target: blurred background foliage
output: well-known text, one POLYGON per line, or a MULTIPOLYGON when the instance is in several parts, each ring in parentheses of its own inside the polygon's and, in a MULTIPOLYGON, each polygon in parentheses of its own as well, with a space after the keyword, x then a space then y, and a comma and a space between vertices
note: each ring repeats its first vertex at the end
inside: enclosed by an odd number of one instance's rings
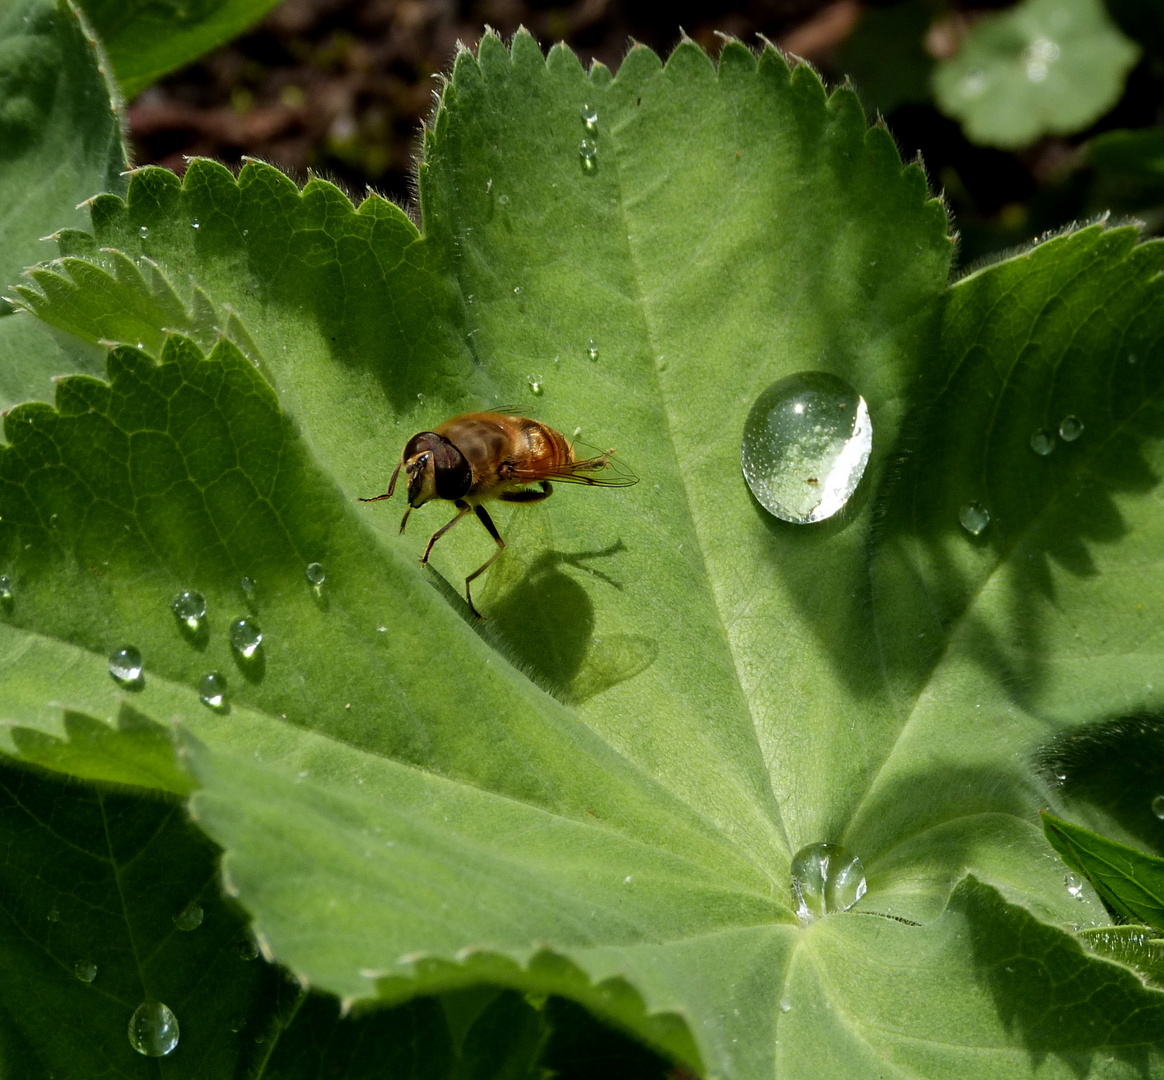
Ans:
MULTIPOLYGON (((459 41, 473 48, 487 24, 507 37, 524 24, 546 45, 562 39, 582 57, 616 68, 633 40, 666 55, 684 32, 715 54, 725 34, 758 44, 760 34, 816 66, 834 84, 851 77, 871 116, 882 115, 907 159, 920 152, 935 188, 944 191, 961 235, 961 267, 1067 224, 1107 211, 1143 222, 1149 235, 1164 228, 1164 0, 896 0, 739 0, 726 6, 683 0, 664 6, 607 0, 287 0, 240 37, 137 94, 128 109, 136 163, 160 163, 181 173, 188 155, 209 155, 232 165, 248 155, 268 160, 302 179, 310 171, 333 179, 358 199, 368 185, 403 204, 409 203, 420 130, 459 41)), ((95 17, 101 0, 87 0, 95 17)))

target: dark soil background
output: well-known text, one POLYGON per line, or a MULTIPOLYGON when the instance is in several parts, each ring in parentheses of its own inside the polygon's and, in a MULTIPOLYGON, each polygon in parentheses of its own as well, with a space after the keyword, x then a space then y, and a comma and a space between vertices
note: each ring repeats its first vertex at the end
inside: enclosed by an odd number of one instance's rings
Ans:
POLYGON ((403 205, 409 205, 421 126, 432 110, 439 74, 448 70, 458 41, 474 48, 487 24, 507 39, 523 25, 545 45, 564 39, 586 63, 595 58, 615 70, 634 40, 666 56, 680 38, 680 28, 715 55, 722 43, 717 31, 759 46, 761 35, 817 65, 828 82, 837 84, 849 70, 871 113, 880 103, 905 159, 921 153, 935 190, 944 191, 962 236, 963 264, 1108 207, 1135 214, 1143 209, 1098 184, 1079 147, 1095 131, 1164 123, 1164 66, 1152 51, 1131 75, 1123 102, 1092 129, 1069 139, 1047 139, 1014 154, 967 143, 958 125, 936 111, 918 78, 918 64, 950 52, 968 24, 991 0, 963 9, 947 7, 926 32, 923 22, 908 57, 855 49, 854 27, 878 5, 858 0, 758 0, 717 7, 695 0, 678 0, 667 6, 616 0, 360 0, 287 0, 251 32, 143 92, 128 108, 136 163, 158 163, 182 173, 186 156, 207 155, 236 166, 247 155, 270 161, 302 181, 310 171, 335 181, 358 201, 369 186, 403 205))

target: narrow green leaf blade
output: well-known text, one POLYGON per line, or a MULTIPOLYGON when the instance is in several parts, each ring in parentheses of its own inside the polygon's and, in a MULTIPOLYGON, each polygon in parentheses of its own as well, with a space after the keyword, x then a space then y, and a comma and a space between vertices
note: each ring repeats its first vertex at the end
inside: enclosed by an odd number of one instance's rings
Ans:
POLYGON ((1158 932, 1164 932, 1164 859, 1147 855, 1045 812, 1042 816, 1045 834, 1050 842, 1069 864, 1088 877, 1107 903, 1124 917, 1146 924, 1158 932))

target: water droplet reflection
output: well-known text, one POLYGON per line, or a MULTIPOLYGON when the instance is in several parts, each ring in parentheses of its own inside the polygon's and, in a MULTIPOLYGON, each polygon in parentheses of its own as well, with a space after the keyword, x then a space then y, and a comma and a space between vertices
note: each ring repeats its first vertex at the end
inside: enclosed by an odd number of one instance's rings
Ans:
POLYGON ((142 678, 143 664, 141 653, 137 648, 131 645, 127 645, 112 652, 109 657, 109 671, 114 680, 124 686, 135 686, 139 684, 142 678))
POLYGON ((963 528, 972 535, 978 536, 987 528, 991 519, 989 511, 981 504, 977 502, 970 502, 963 505, 959 511, 959 521, 963 528))
POLYGON ((201 926, 204 916, 203 908, 194 900, 185 905, 173 920, 176 928, 182 931, 189 932, 196 930, 201 926))
POLYGON ((1030 447, 1037 454, 1041 456, 1048 456, 1054 449, 1056 444, 1053 434, 1049 431, 1045 429, 1039 429, 1032 434, 1030 438, 1030 447))
POLYGON ((129 1021, 128 1032, 130 1044, 141 1055, 153 1057, 163 1057, 172 1052, 179 1042, 179 1024, 173 1012, 163 1003, 146 1001, 136 1009, 129 1021))
POLYGON ((253 658, 261 645, 264 637, 260 625, 253 619, 244 617, 234 620, 231 624, 229 630, 229 636, 232 647, 245 659, 253 658))
POLYGON ((841 510, 857 488, 866 467, 872 447, 872 427, 865 400, 846 382, 826 372, 805 372, 784 378, 766 389, 751 408, 745 424, 741 448, 742 472, 755 498, 766 510, 783 520, 801 524, 823 521, 841 510))
POLYGON ((802 848, 793 858, 791 866, 792 892, 797 904, 797 913, 802 925, 830 913, 848 911, 866 894, 865 874, 861 860, 838 845, 819 843, 802 848))
POLYGON ((171 610, 175 617, 193 632, 198 630, 207 610, 205 598, 199 591, 184 591, 176 596, 171 603, 171 610))

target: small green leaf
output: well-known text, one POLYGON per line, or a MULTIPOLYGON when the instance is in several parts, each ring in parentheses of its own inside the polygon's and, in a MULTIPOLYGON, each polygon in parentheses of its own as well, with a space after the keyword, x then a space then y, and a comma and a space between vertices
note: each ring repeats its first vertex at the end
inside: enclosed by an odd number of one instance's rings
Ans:
POLYGON ((1140 48, 1123 36, 1112 23, 1101 0, 1023 0, 1014 8, 976 21, 955 57, 939 63, 934 74, 934 88, 939 108, 962 123, 966 136, 975 142, 1009 148, 1025 146, 1045 134, 1069 134, 1086 127, 1108 111, 1121 96, 1125 76, 1139 58, 1140 48))
MULTIPOLYGON (((45 235, 87 222, 87 207, 76 205, 101 191, 123 193, 126 187, 121 173, 127 166, 116 93, 105 74, 99 49, 68 0, 15 0, 0 7, 0 281, 5 286, 17 283, 25 267, 46 259, 45 235)), ((101 352, 68 335, 56 336, 0 300, 0 411, 31 398, 46 400, 51 394, 49 375, 81 371, 97 374, 105 367, 101 352)))
POLYGON ((190 62, 241 33, 278 4, 281 0, 78 0, 104 43, 123 91, 130 98, 168 72, 190 62))
POLYGON ((1148 925, 1158 933, 1164 932, 1164 859, 1143 854, 1128 846, 1110 840, 1044 812, 1043 823, 1047 838, 1068 863, 1086 875, 1106 902, 1122 916, 1148 925))
POLYGON ((1156 988, 1164 988, 1164 938, 1157 937, 1151 927, 1120 924, 1120 926, 1100 927, 1082 930, 1077 936, 1090 950, 1126 964, 1141 972, 1156 988))

